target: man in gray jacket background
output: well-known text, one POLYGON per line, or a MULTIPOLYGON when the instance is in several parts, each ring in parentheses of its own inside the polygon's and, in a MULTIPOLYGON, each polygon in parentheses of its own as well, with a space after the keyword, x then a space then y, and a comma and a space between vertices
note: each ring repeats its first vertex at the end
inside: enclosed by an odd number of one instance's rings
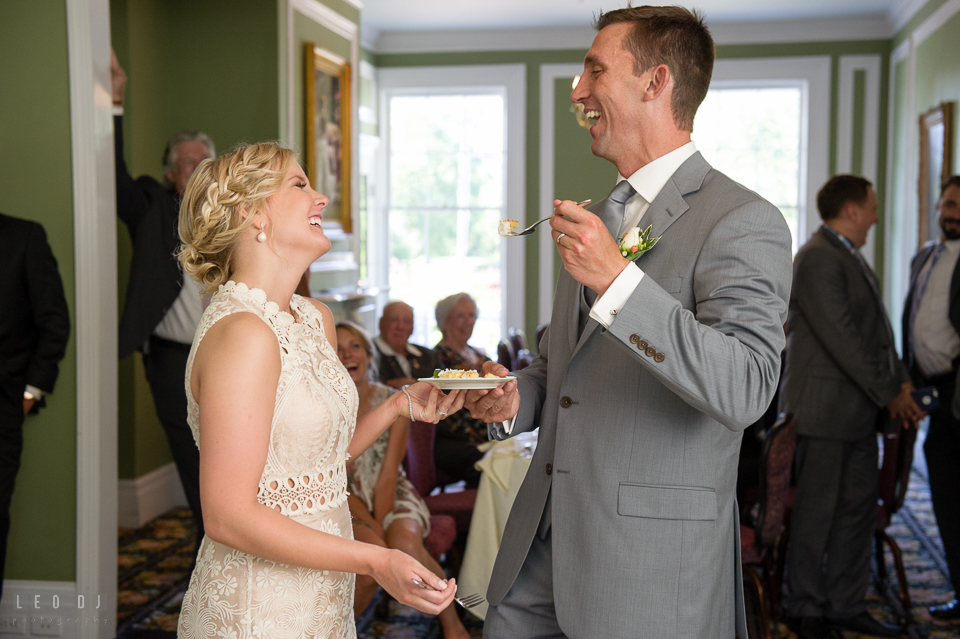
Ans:
POLYGON ((865 596, 869 581, 871 544, 877 515, 878 483, 878 432, 887 417, 912 420, 914 426, 922 414, 912 398, 908 372, 896 353, 893 332, 883 304, 878 279, 859 252, 872 225, 877 222, 877 199, 870 182, 861 177, 841 175, 831 178, 818 193, 817 206, 824 223, 796 255, 790 307, 786 364, 781 395, 781 409, 794 415, 798 427, 797 484, 787 561, 790 596, 785 603, 788 625, 803 639, 836 637, 836 630, 847 629, 874 636, 899 637, 900 628, 876 621, 866 610, 865 596))

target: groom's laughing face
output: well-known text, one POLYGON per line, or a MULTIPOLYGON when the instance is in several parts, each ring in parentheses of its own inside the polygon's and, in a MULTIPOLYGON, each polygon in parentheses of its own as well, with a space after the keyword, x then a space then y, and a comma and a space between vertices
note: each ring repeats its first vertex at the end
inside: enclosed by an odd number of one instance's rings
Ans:
POLYGON ((626 155, 637 150, 647 118, 643 108, 643 86, 648 80, 646 72, 638 76, 635 72, 636 60, 633 54, 624 47, 625 38, 633 27, 632 23, 616 23, 603 28, 596 36, 584 62, 584 71, 571 95, 572 101, 583 104, 585 116, 594 123, 589 130, 594 140, 591 147, 593 154, 608 160, 619 166, 626 155))

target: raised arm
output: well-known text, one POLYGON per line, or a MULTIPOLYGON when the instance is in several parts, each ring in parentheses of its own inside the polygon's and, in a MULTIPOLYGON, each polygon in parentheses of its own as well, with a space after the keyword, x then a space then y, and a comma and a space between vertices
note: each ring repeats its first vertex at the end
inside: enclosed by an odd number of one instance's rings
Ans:
POLYGON ((200 406, 200 485, 206 534, 212 539, 231 547, 272 561, 314 569, 350 572, 370 575, 399 600, 435 615, 449 605, 455 590, 454 585, 442 581, 419 563, 403 553, 346 539, 309 528, 258 502, 256 497, 267 453, 280 369, 279 345, 272 331, 255 315, 240 312, 220 320, 207 333, 197 351, 190 383, 192 392, 200 406), (423 590, 412 584, 413 577, 433 586, 438 590, 423 590))

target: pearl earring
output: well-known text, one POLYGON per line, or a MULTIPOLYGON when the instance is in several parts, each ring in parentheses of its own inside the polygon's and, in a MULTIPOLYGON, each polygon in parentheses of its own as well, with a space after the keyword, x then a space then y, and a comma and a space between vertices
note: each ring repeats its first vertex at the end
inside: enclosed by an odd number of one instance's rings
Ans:
POLYGON ((261 223, 260 228, 260 232, 257 236, 257 240, 262 243, 266 241, 267 237, 264 231, 264 225, 265 224, 261 223))

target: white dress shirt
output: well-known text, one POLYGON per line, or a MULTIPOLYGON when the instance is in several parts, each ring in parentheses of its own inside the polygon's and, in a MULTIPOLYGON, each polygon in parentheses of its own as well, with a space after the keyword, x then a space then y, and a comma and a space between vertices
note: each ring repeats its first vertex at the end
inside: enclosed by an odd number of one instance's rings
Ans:
MULTIPOLYGON (((922 372, 929 377, 945 374, 952 370, 953 361, 960 353, 960 338, 949 319, 950 287, 954 271, 960 252, 960 240, 948 240, 944 242, 945 248, 930 273, 914 320, 912 345, 916 363, 922 372)), ((930 269, 929 258, 917 279, 923 278, 923 270, 930 269)))
MULTIPOLYGON (((640 225, 642 217, 665 185, 681 165, 697 151, 695 143, 692 141, 662 156, 642 167, 628 178, 618 174, 617 184, 626 178, 637 193, 625 202, 623 222, 615 239, 619 240, 623 233, 632 228, 640 225)), ((590 316, 604 327, 609 328, 616 315, 629 299, 644 276, 643 271, 632 261, 624 269, 602 296, 598 297, 590 311, 590 316)), ((516 417, 502 422, 505 432, 511 434, 516 417)))
POLYGON ((154 329, 153 334, 163 339, 188 345, 192 344, 199 322, 205 307, 199 283, 191 277, 184 274, 182 278, 182 286, 181 291, 161 321, 154 329))
MULTIPOLYGON (((665 185, 680 166, 697 151, 695 143, 691 141, 642 167, 628 178, 618 175, 618 183, 626 178, 637 193, 625 203, 624 217, 617 235, 617 241, 628 230, 639 226, 646 211, 665 185)), ((590 316, 604 327, 609 328, 617 313, 621 310, 642 280, 645 273, 632 261, 620 274, 602 296, 598 297, 590 311, 590 316)))

